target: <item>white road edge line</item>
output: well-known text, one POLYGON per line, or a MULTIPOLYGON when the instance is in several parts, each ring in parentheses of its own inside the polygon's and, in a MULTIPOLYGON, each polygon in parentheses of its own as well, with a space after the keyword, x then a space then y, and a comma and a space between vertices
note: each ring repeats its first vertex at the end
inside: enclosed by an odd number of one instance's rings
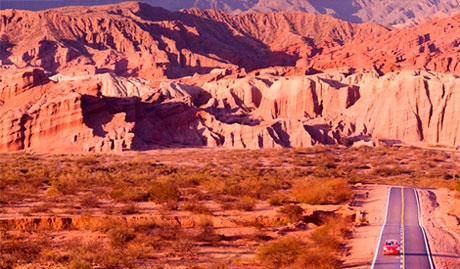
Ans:
POLYGON ((388 210, 389 206, 389 202, 391 191, 393 187, 390 187, 388 191, 388 195, 387 200, 385 217, 380 234, 379 239, 377 246, 372 264, 371 269, 374 269, 376 260, 377 260, 378 252, 378 251, 380 247, 382 237, 384 229, 386 225, 387 219, 388 210))
POLYGON ((423 235, 426 249, 427 254, 430 265, 430 269, 434 269, 435 268, 433 264, 432 257, 430 252, 427 237, 424 228, 421 223, 420 205, 418 195, 418 193, 415 188, 413 188, 415 195, 417 204, 418 212, 418 223, 423 235))

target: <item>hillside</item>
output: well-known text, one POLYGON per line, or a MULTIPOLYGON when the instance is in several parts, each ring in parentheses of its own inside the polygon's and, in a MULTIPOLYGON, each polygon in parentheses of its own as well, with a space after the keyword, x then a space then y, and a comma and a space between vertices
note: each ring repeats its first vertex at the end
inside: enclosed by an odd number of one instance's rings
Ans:
MULTIPOLYGON (((314 14, 326 14, 344 20, 356 23, 369 22, 390 26, 395 26, 404 27, 416 25, 429 20, 435 17, 442 17, 451 15, 456 12, 460 11, 460 1, 456 0, 419 0, 411 1, 389 0, 382 1, 366 0, 344 0, 340 1, 332 0, 297 0, 293 1, 283 0, 183 0, 179 1, 175 0, 144 0, 144 2, 152 6, 162 7, 169 10, 175 10, 195 8, 206 9, 215 9, 235 14, 243 12, 299 11, 302 11, 314 14)), ((101 5, 119 3, 123 0, 100 0, 96 2, 92 0, 74 1, 54 1, 50 0, 46 1, 2 0, 0 6, 1 9, 16 9, 41 10, 71 5, 101 5)))
POLYGON ((414 28, 401 30, 370 24, 354 24, 323 15, 316 15, 299 12, 267 12, 232 15, 216 10, 191 9, 172 12, 140 3, 131 2, 117 5, 55 9, 37 12, 10 10, 0 11, 0 28, 2 47, 0 77, 0 151, 30 150, 41 152, 103 152, 175 147, 265 148, 306 147, 318 144, 375 145, 382 143, 437 144, 449 147, 460 147, 459 109, 460 87, 458 56, 460 15, 434 20, 414 28))
POLYGON ((111 71, 121 75, 138 76, 146 78, 159 78, 164 77, 175 78, 196 73, 207 73, 214 68, 243 69, 247 71, 270 66, 285 65, 295 65, 298 58, 296 54, 283 51, 286 47, 298 44, 307 44, 310 50, 318 49, 318 44, 328 38, 338 43, 344 43, 369 34, 380 35, 390 30, 380 26, 369 24, 355 25, 329 17, 296 12, 262 13, 232 16, 220 11, 205 11, 196 9, 173 12, 139 3, 130 2, 119 5, 91 7, 69 8, 64 8, 38 12, 8 10, 0 12, 0 28, 2 47, 5 51, 1 56, 2 63, 22 67, 30 65, 43 67, 46 71, 73 74, 80 72, 91 74, 111 71))

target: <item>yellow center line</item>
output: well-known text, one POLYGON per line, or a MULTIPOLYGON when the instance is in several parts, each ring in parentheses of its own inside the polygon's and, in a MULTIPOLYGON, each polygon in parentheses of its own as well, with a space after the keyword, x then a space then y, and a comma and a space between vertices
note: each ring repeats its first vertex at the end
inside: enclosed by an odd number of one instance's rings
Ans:
POLYGON ((405 268, 405 252, 404 235, 404 188, 401 188, 401 197, 402 201, 401 218, 401 223, 402 235, 402 239, 401 246, 403 251, 402 260, 402 268, 405 268))

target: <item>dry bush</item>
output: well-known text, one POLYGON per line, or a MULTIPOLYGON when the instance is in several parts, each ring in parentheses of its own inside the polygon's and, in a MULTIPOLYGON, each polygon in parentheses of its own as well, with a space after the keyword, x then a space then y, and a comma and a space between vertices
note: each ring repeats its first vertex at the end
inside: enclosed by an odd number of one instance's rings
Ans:
POLYGON ((175 239, 177 240, 172 241, 170 245, 171 250, 167 256, 181 257, 188 256, 193 256, 195 253, 195 243, 192 237, 183 233, 182 233, 175 239))
POLYGON ((183 209, 187 211, 189 211, 198 214, 206 215, 210 215, 211 213, 211 211, 206 206, 195 200, 194 200, 186 202, 183 206, 183 209))
POLYGON ((109 236, 111 241, 111 245, 113 246, 120 247, 124 246, 128 242, 134 239, 136 236, 134 229, 130 228, 127 228, 119 227, 109 231, 109 236))
POLYGON ((99 164, 99 159, 98 161, 97 156, 92 155, 88 155, 86 156, 82 156, 78 158, 73 161, 74 162, 76 166, 80 167, 87 166, 93 166, 99 164))
POLYGON ((3 233, 0 238, 0 258, 0 268, 11 268, 14 266, 19 266, 22 264, 26 264, 35 263, 39 261, 41 254, 50 243, 43 235, 38 238, 32 239, 28 237, 29 235, 10 236, 3 233))
POLYGON ((54 204, 47 202, 43 202, 38 205, 33 206, 29 208, 28 212, 31 213, 48 213, 52 212, 52 208, 54 207, 54 204))
POLYGON ((339 261, 338 256, 330 252, 325 252, 320 249, 309 249, 299 256, 296 261, 292 266, 292 268, 318 269, 333 269, 339 267, 339 261))
POLYGON ((338 179, 308 179, 297 182, 296 186, 293 188, 292 192, 294 196, 299 202, 309 204, 315 205, 320 204, 336 204, 345 202, 351 199, 353 195, 353 191, 350 184, 344 179, 336 178, 338 179))
POLYGON ((307 250, 299 257, 294 267, 299 268, 325 268, 323 269, 336 268, 339 264, 339 259, 337 255, 345 242, 346 238, 351 226, 351 220, 350 219, 338 216, 336 217, 329 218, 326 223, 310 234, 307 250))
POLYGON ((274 193, 276 194, 271 195, 269 199, 268 200, 269 204, 273 206, 280 206, 287 202, 288 200, 288 198, 284 195, 278 193, 274 193))
POLYGON ((326 221, 326 223, 311 233, 309 238, 314 246, 324 250, 329 250, 333 252, 337 251, 341 246, 344 242, 345 238, 350 227, 350 221, 342 217, 332 217, 326 221))
POLYGON ((128 256, 124 248, 111 248, 99 240, 97 241, 75 242, 69 243, 67 247, 69 253, 70 264, 71 268, 134 268, 133 260, 128 256))
POLYGON ((297 205, 287 205, 280 208, 278 212, 283 216, 287 218, 290 222, 297 222, 303 220, 304 216, 303 218, 304 209, 301 207, 297 205))
POLYGON ((64 195, 74 194, 80 190, 81 189, 81 185, 77 180, 74 175, 70 174, 62 174, 56 179, 51 182, 51 187, 55 188, 58 193, 64 195))
POLYGON ((80 199, 80 201, 79 201, 81 206, 90 208, 94 208, 99 206, 99 199, 94 195, 90 194, 80 199))
POLYGON ((122 218, 114 217, 109 217, 97 218, 86 216, 87 217, 82 217, 78 218, 78 224, 75 224, 77 229, 92 231, 96 231, 106 233, 111 230, 114 229, 122 227, 126 227, 126 223, 122 218))
POLYGON ((139 210, 135 203, 128 203, 130 204, 126 204, 120 208, 120 213, 126 215, 130 215, 139 213, 139 210))
POLYGON ((147 192, 137 187, 131 187, 123 185, 119 185, 119 186, 114 187, 110 193, 110 197, 115 200, 118 201, 122 202, 131 201, 144 201, 148 200, 148 196, 147 192))
POLYGON ((304 252, 305 247, 305 243, 297 239, 291 238, 281 238, 274 241, 268 243, 258 248, 256 254, 257 258, 262 262, 267 265, 271 268, 279 268, 287 266, 293 264, 299 256, 300 254, 304 252))
POLYGON ((396 176, 402 174, 404 170, 398 165, 393 165, 391 166, 379 166, 373 169, 371 173, 372 175, 376 176, 385 177, 396 176))
POLYGON ((257 202, 257 200, 248 196, 245 196, 241 198, 235 203, 235 208, 239 210, 246 211, 250 211, 254 210, 254 208, 257 202))
POLYGON ((180 193, 178 189, 174 184, 170 183, 157 183, 153 184, 148 191, 148 194, 149 200, 153 201, 157 203, 166 203, 171 201, 175 201, 177 202, 180 198, 180 193))
POLYGON ((208 243, 212 245, 215 245, 223 239, 224 238, 220 235, 216 234, 214 229, 214 225, 212 221, 209 217, 205 216, 201 216, 198 220, 198 226, 200 230, 198 235, 195 238, 195 240, 208 243))

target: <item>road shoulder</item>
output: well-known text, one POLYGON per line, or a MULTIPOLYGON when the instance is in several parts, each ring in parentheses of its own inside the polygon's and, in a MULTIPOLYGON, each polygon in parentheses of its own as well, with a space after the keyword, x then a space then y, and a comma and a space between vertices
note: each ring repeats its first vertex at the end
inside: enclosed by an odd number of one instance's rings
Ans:
POLYGON ((379 185, 365 185, 357 187, 354 201, 351 207, 357 212, 358 208, 362 212, 366 213, 368 224, 357 224, 353 227, 352 232, 346 247, 344 261, 341 268, 368 268, 371 266, 374 256, 376 247, 378 243, 382 225, 384 224, 386 209, 386 205, 388 196, 389 186, 379 185))
POLYGON ((425 228, 429 243, 434 264, 436 268, 460 268, 460 199, 455 197, 455 193, 446 189, 419 189, 422 224, 425 228))

